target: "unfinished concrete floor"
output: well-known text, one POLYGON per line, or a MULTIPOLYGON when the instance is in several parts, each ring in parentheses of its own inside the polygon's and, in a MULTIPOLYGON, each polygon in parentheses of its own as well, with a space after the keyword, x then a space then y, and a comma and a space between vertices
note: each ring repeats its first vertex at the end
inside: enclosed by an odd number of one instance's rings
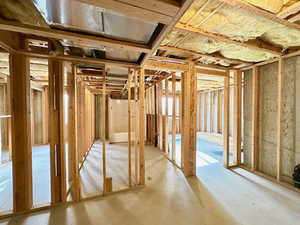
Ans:
MULTIPOLYGON (((34 206, 49 204, 51 199, 50 182, 50 149, 49 145, 42 145, 38 146, 34 146, 32 149, 32 165, 33 177, 32 175, 33 183, 33 202, 34 206)), ((12 210, 13 205, 12 192, 13 189, 12 184, 12 163, 8 162, 0 166, 0 213, 3 212, 12 210)))
POLYGON ((300 220, 300 195, 240 169, 235 172, 225 169, 217 163, 197 168, 198 177, 185 178, 180 170, 171 164, 156 148, 146 147, 146 170, 147 184, 145 188, 125 192, 72 204, 66 207, 62 206, 30 215, 20 216, 0 222, 0 225, 55 225, 59 224, 86 225, 95 224, 118 225, 207 225, 289 225, 298 225, 300 220))
MULTIPOLYGON (((81 188, 81 195, 83 198, 102 194, 103 190, 103 184, 102 151, 102 142, 96 141, 93 145, 80 172, 81 188)), ((106 145, 106 167, 107 177, 112 177, 113 187, 113 191, 116 191, 128 188, 128 143, 106 144, 106 145)), ((134 162, 132 158, 132 164, 134 162)), ((132 154, 134 154, 133 151, 132 149, 132 154)))

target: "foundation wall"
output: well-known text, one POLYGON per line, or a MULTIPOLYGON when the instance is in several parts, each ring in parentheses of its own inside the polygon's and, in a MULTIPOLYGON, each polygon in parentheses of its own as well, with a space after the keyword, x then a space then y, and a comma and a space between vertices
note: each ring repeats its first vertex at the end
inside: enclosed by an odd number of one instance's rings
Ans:
MULTIPOLYGON (((300 57, 294 57, 283 60, 283 70, 281 115, 281 159, 282 163, 281 180, 291 183, 294 166, 300 163, 300 102, 300 80, 299 76, 300 70, 300 57)), ((259 67, 259 147, 259 171, 275 178, 277 166, 277 146, 278 142, 277 127, 278 105, 278 63, 273 63, 259 67)), ((244 145, 244 165, 250 168, 251 162, 252 140, 253 142, 252 131, 252 91, 253 87, 252 82, 252 70, 244 72, 244 97, 243 118, 244 122, 243 127, 244 137, 243 141, 244 145)))

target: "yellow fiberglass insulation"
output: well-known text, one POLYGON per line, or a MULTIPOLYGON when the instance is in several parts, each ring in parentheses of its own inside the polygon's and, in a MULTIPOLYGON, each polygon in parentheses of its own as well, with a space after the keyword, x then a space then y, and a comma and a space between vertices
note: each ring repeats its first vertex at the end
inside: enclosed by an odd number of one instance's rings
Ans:
POLYGON ((191 7, 184 15, 179 22, 188 23, 192 26, 197 27, 210 32, 221 34, 235 40, 244 42, 250 40, 255 39, 259 37, 269 42, 285 48, 291 47, 300 46, 300 30, 288 28, 280 24, 278 24, 264 18, 256 16, 244 10, 233 7, 216 0, 211 0, 209 3, 200 13, 196 14, 199 9, 206 3, 206 0, 198 0, 193 3, 191 7), (220 8, 214 13, 213 13, 216 8, 220 8))
POLYGON ((294 0, 244 0, 244 1, 249 3, 253 5, 268 11, 273 13, 277 13, 281 11, 285 6, 287 6, 292 5, 290 4, 297 2, 294 0))
POLYGON ((218 41, 214 39, 196 35, 189 35, 183 39, 181 38, 187 34, 185 33, 181 33, 176 31, 172 31, 165 39, 162 44, 174 47, 178 47, 184 49, 195 51, 201 53, 208 54, 212 53, 219 52, 225 57, 234 59, 238 59, 249 62, 258 62, 266 60, 276 56, 267 52, 250 49, 236 45, 218 41))

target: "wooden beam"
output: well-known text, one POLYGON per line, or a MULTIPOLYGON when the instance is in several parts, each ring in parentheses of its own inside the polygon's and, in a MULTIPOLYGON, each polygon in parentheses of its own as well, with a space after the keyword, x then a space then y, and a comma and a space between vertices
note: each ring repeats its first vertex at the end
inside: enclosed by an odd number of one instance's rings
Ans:
POLYGON ((261 17, 281 25, 291 28, 296 29, 300 29, 300 25, 292 23, 277 16, 267 11, 254 6, 244 1, 238 0, 221 0, 219 1, 224 2, 233 7, 235 7, 246 11, 255 16, 261 17))
POLYGON ((145 185, 145 162, 144 151, 145 131, 145 108, 144 97, 145 93, 144 80, 144 69, 143 67, 140 71, 139 82, 139 146, 139 164, 139 181, 140 185, 145 185))
POLYGON ((54 204, 66 201, 66 185, 65 174, 64 137, 63 126, 64 128, 63 109, 64 105, 63 101, 64 83, 64 72, 63 63, 60 61, 50 59, 48 63, 49 69, 49 128, 50 150, 51 179, 51 203, 54 204))
POLYGON ((16 53, 16 50, 19 49, 20 45, 20 39, 18 34, 8 31, 6 31, 0 30, 0 46, 1 48, 9 53, 16 53))
POLYGON ((196 68, 207 69, 221 71, 225 72, 229 69, 231 68, 229 67, 218 65, 207 64, 201 63, 197 62, 199 63, 196 63, 196 68))
POLYGON ((228 77, 224 77, 224 122, 223 141, 224 139, 223 143, 224 147, 223 162, 224 167, 227 168, 229 167, 229 150, 230 146, 229 139, 229 125, 230 127, 229 120, 230 107, 229 84, 229 74, 228 77))
POLYGON ((112 48, 132 51, 139 52, 148 53, 151 49, 147 45, 129 42, 127 41, 121 41, 103 37, 93 35, 89 35, 77 33, 73 32, 47 28, 43 27, 34 26, 27 24, 23 24, 6 20, 0 19, 0 30, 10 31, 15 32, 22 33, 27 35, 29 34, 41 37, 52 38, 58 40, 62 40, 66 39, 75 43, 79 43, 93 47, 97 47, 102 46, 112 48))
POLYGON ((19 54, 10 54, 10 69, 12 113, 12 156, 13 196, 13 212, 20 212, 32 209, 32 153, 31 138, 30 93, 29 59, 19 54))
POLYGON ((181 71, 187 71, 188 69, 188 65, 184 64, 179 64, 164 62, 150 60, 145 64, 144 68, 150 69, 163 70, 174 71, 172 72, 181 71))
POLYGON ((179 9, 179 4, 175 1, 148 0, 147 2, 136 0, 124 0, 120 1, 114 0, 79 0, 82 2, 95 6, 109 10, 125 16, 138 19, 146 22, 157 23, 168 24, 172 21, 172 17, 176 14, 179 9))
POLYGON ((175 27, 175 30, 182 32, 198 35, 211 38, 218 41, 225 42, 225 43, 237 45, 245 48, 262 51, 268 52, 275 55, 281 55, 282 53, 281 54, 282 49, 271 45, 262 41, 250 41, 244 42, 233 40, 227 37, 220 34, 208 32, 200 28, 195 27, 181 23, 177 23, 175 27))
POLYGON ((85 57, 87 58, 82 57, 67 55, 53 55, 37 53, 26 51, 19 51, 18 53, 25 55, 30 57, 37 58, 54 59, 63 61, 74 62, 74 63, 79 62, 88 63, 96 65, 111 65, 124 67, 129 68, 139 68, 139 66, 137 63, 133 63, 124 61, 113 60, 107 59, 101 59, 91 58, 85 57))
POLYGON ((244 61, 236 59, 231 59, 224 57, 220 55, 214 54, 205 54, 190 50, 175 47, 165 46, 159 46, 159 49, 164 50, 166 50, 170 52, 176 52, 180 53, 193 55, 202 58, 200 57, 209 58, 218 61, 223 61, 227 62, 231 64, 239 64, 244 63, 250 65, 248 64, 252 64, 251 63, 244 61))
POLYGON ((153 60, 160 61, 168 63, 175 63, 182 64, 186 64, 190 61, 188 60, 178 59, 169 57, 159 56, 153 56, 149 59, 153 60))
POLYGON ((252 121, 252 152, 251 150, 252 156, 251 167, 252 171, 256 171, 258 170, 259 160, 259 122, 258 123, 259 117, 259 74, 258 67, 254 67, 252 71, 252 121))
POLYGON ((288 20, 289 22, 294 23, 300 20, 300 12, 294 15, 290 18, 288 20))
POLYGON ((282 106, 283 91, 284 73, 284 62, 282 58, 280 58, 278 64, 278 89, 277 108, 277 144, 276 148, 277 148, 276 154, 277 160, 277 169, 276 178, 279 183, 281 181, 282 161, 282 149, 281 151, 282 143, 281 133, 282 131, 282 106))
POLYGON ((172 17, 172 21, 167 25, 165 25, 159 33, 155 38, 155 39, 151 44, 151 51, 144 56, 141 62, 141 66, 145 65, 149 58, 149 57, 153 56, 157 49, 161 43, 165 38, 172 30, 175 25, 181 18, 188 9, 192 4, 195 1, 193 0, 182 0, 181 3, 181 8, 177 11, 176 15, 172 17))
POLYGON ((242 101, 241 100, 242 96, 241 98, 241 71, 233 71, 234 73, 234 147, 236 155, 235 156, 235 163, 238 167, 241 163, 241 117, 241 109, 242 111, 241 105, 242 101))
POLYGON ((300 11, 300 2, 295 2, 295 3, 281 11, 277 14, 278 17, 283 19, 289 17, 289 16, 294 14, 300 11))
POLYGON ((226 72, 213 70, 203 69, 197 68, 196 71, 196 73, 210 75, 216 76, 220 76, 224 77, 228 76, 228 73, 226 72))

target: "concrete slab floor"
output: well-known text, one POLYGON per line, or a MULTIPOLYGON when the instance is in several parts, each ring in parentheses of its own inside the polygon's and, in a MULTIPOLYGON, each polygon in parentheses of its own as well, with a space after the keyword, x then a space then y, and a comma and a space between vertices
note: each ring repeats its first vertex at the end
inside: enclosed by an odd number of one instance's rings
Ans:
POLYGON ((1 221, 0 225, 55 225, 59 224, 86 225, 98 224, 115 225, 207 225, 296 225, 300 223, 300 195, 240 169, 235 172, 227 170, 218 164, 212 164, 197 168, 198 177, 185 178, 182 172, 170 163, 157 149, 146 146, 146 169, 147 185, 143 189, 125 192, 82 202, 54 208, 29 215, 20 216, 1 221))
MULTIPOLYGON (((103 184, 102 151, 102 142, 96 141, 93 145, 80 172, 81 190, 81 197, 85 198, 90 196, 102 194, 103 190, 103 184)), ((106 176, 112 178, 113 191, 116 191, 128 188, 128 143, 120 143, 112 144, 106 143, 106 176)), ((134 174, 134 159, 132 158, 132 174, 134 174)), ((132 156, 134 155, 134 149, 132 149, 132 156)))
MULTIPOLYGON (((32 150, 32 170, 33 174, 32 178, 33 182, 33 202, 34 206, 48 204, 50 203, 51 196, 50 185, 50 149, 49 145, 42 145, 40 146, 34 146, 32 150)), ((12 190, 13 190, 12 183, 12 163, 8 162, 0 166, 0 212, 4 212, 12 210, 13 205, 12 190)))

